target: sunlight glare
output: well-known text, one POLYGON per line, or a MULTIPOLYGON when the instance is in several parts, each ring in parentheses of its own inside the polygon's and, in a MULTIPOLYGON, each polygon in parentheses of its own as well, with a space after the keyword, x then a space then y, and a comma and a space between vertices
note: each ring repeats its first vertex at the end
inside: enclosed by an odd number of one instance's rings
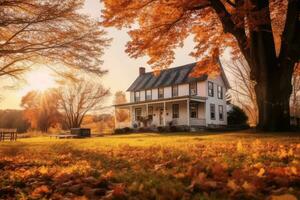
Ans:
POLYGON ((26 82, 27 82, 25 86, 21 91, 21 92, 23 95, 30 91, 35 90, 42 92, 50 88, 55 87, 55 82, 54 78, 49 71, 41 69, 38 70, 30 72, 26 75, 26 82))

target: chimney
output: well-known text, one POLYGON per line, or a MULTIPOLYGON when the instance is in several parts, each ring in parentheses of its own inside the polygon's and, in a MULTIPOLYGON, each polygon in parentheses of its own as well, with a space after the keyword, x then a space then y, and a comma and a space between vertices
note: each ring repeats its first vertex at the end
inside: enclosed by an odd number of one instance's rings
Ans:
POLYGON ((144 74, 145 74, 146 70, 145 67, 140 67, 139 70, 139 74, 140 76, 144 74))

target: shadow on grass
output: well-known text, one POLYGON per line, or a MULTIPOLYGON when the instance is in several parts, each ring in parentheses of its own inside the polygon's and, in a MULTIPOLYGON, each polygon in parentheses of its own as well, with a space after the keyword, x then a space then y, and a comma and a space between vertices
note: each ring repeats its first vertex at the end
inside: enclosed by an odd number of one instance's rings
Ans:
POLYGON ((174 137, 174 136, 178 137, 182 137, 213 136, 226 136, 240 138, 247 138, 251 139, 256 138, 268 138, 289 137, 300 137, 300 132, 264 132, 258 131, 254 129, 246 129, 248 130, 236 131, 218 131, 194 132, 172 132, 150 133, 134 133, 122 134, 107 136, 105 137, 109 137, 113 138, 114 137, 128 139, 150 138, 169 137, 174 137))

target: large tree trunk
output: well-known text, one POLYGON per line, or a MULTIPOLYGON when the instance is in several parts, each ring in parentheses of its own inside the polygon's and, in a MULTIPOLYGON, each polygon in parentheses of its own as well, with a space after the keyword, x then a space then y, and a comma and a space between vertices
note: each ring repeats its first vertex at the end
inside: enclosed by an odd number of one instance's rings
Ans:
MULTIPOLYGON (((259 109, 259 121, 258 128, 265 131, 285 131, 290 129, 290 115, 289 102, 292 89, 291 81, 293 72, 293 63, 288 59, 280 60, 277 58, 272 30, 271 23, 258 26, 258 29, 250 33, 250 56, 251 78, 256 81, 255 91, 256 91, 257 104, 259 109)), ((258 7, 268 8, 268 5, 267 1, 259 1, 258 7)))
POLYGON ((290 76, 285 73, 282 73, 282 70, 278 70, 278 72, 273 72, 272 76, 265 76, 265 79, 258 82, 255 88, 257 97, 257 102, 259 110, 259 121, 258 128, 265 131, 284 131, 289 130, 290 126, 290 115, 289 102, 292 89, 291 80, 290 76))

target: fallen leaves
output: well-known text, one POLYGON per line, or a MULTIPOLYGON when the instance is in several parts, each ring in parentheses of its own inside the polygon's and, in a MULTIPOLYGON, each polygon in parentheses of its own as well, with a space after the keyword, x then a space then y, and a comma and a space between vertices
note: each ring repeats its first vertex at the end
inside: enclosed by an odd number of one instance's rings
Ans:
POLYGON ((273 195, 267 200, 298 200, 294 195, 288 194, 285 194, 281 195, 273 195))
POLYGON ((257 174, 258 177, 263 177, 264 173, 265 173, 265 169, 264 168, 260 168, 259 172, 257 174))
POLYGON ((51 192, 48 187, 47 185, 43 185, 41 186, 40 186, 34 189, 32 193, 31 192, 32 197, 36 198, 40 198, 47 194, 49 194, 51 192))
POLYGON ((138 199, 197 199, 201 198, 256 199, 264 199, 275 200, 296 197, 300 195, 300 178, 299 173, 300 149, 296 143, 290 142, 269 142, 258 140, 239 140, 225 142, 205 142, 201 140, 195 140, 195 144, 169 146, 157 145, 147 146, 121 145, 114 147, 108 145, 104 147, 94 147, 82 149, 78 145, 76 150, 70 145, 66 145, 60 150, 57 144, 55 149, 38 147, 39 153, 32 154, 29 150, 16 156, 0 156, 0 199, 18 198, 21 194, 25 198, 38 199, 44 198, 61 199, 65 198, 74 199, 127 199, 131 197, 138 199), (45 153, 48 160, 43 159, 45 153))

